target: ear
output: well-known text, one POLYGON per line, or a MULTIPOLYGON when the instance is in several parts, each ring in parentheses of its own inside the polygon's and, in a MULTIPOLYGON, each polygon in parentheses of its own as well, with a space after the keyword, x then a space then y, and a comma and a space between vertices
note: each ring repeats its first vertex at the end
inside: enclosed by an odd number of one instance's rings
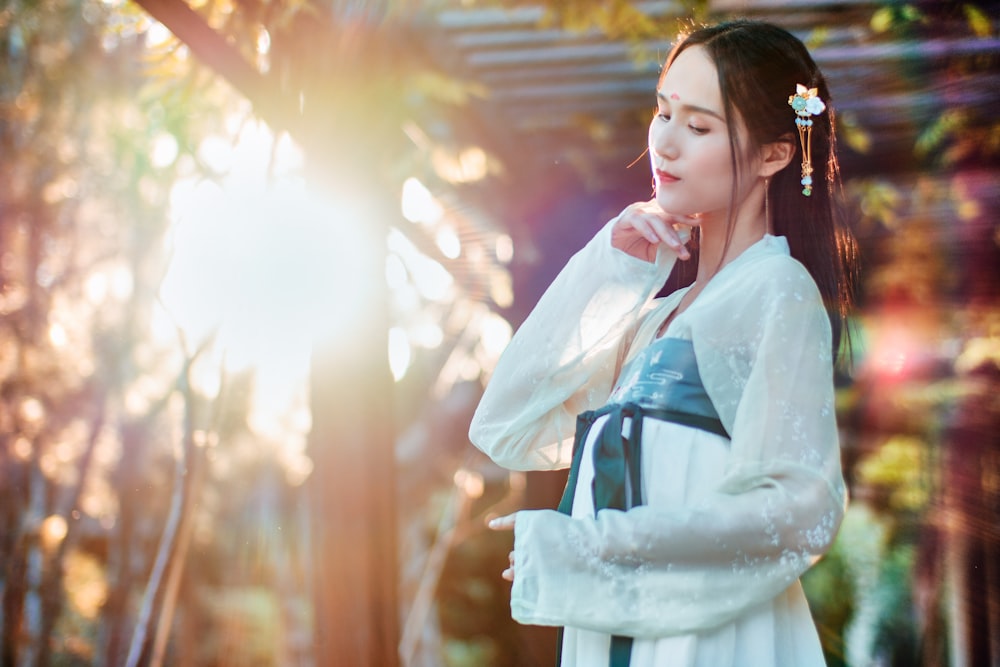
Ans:
POLYGON ((761 160, 758 175, 764 178, 769 178, 786 167, 795 156, 796 148, 795 138, 789 134, 773 142, 763 145, 760 152, 761 160))

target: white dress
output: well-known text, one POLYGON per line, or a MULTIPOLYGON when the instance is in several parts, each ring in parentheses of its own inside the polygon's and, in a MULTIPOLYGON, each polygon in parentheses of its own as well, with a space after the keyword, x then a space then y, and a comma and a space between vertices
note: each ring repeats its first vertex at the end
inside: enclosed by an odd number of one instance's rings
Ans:
MULTIPOLYGON (((722 269, 687 310, 672 321, 666 335, 693 341, 702 381, 731 439, 652 418, 643 422, 642 471, 645 505, 625 511, 606 509, 594 516, 590 482, 594 474, 589 451, 600 430, 598 422, 589 432, 570 517, 552 510, 518 512, 515 529, 515 576, 511 601, 512 616, 521 623, 564 626, 563 666, 607 667, 610 635, 634 636, 631 667, 817 667, 826 664, 798 577, 830 546, 842 519, 846 498, 841 472, 834 406, 829 322, 816 287, 807 271, 789 255, 785 239, 767 236, 722 269)), ((611 247, 611 222, 568 263, 516 334, 492 376, 470 428, 470 439, 500 464, 513 469, 552 469, 569 466, 576 414, 605 404, 626 360, 652 341, 656 330, 680 300, 683 290, 659 301, 651 299, 672 267, 672 254, 662 253, 655 263, 643 262, 611 247)))

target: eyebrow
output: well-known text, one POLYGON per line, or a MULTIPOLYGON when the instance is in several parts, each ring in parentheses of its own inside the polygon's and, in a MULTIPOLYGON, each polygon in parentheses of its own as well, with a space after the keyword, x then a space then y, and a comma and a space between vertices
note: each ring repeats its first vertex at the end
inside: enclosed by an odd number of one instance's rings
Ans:
MULTIPOLYGON (((714 117, 725 123, 725 118, 718 112, 708 108, 689 104, 681 103, 680 107, 689 112, 700 112, 714 117)), ((658 89, 656 93, 657 98, 669 104, 677 102, 671 102, 663 92, 658 89)))

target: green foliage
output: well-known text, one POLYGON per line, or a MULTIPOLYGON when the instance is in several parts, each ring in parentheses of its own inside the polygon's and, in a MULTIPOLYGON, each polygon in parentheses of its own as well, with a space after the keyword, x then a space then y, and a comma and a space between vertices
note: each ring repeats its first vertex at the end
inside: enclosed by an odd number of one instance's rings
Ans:
POLYGON ((830 37, 831 33, 830 28, 826 26, 821 25, 813 28, 807 36, 803 40, 806 47, 811 51, 823 46, 830 37))
POLYGON ((218 619, 218 630, 199 641, 199 653, 204 664, 229 663, 238 655, 241 664, 258 665, 273 665, 278 663, 280 652, 280 635, 282 628, 279 600, 276 599, 274 590, 264 587, 242 587, 231 585, 224 588, 204 590, 206 607, 210 610, 213 618, 218 619))
POLYGON ((896 186, 883 179, 854 179, 846 185, 848 198, 857 203, 861 218, 857 224, 863 227, 878 225, 891 229, 896 226, 898 218, 898 209, 903 200, 903 196, 896 186))
POLYGON ((883 652, 893 654, 899 663, 909 662, 916 653, 919 639, 913 616, 913 597, 914 571, 917 549, 913 543, 902 542, 894 545, 889 551, 882 565, 879 575, 879 584, 876 591, 879 606, 883 611, 879 617, 877 636, 877 644, 882 647, 883 652))
POLYGON ((883 6, 876 10, 870 21, 871 29, 877 34, 892 32, 899 34, 904 34, 916 25, 925 23, 927 19, 924 13, 912 3, 891 3, 883 6))
MULTIPOLYGON (((547 18, 543 21, 543 25, 557 24, 566 29, 575 32, 582 32, 595 29, 612 39, 638 40, 652 38, 660 38, 677 30, 666 31, 663 20, 654 19, 626 0, 615 0, 611 2, 596 2, 592 0, 560 0, 546 4, 547 18)), ((703 16, 708 4, 700 0, 688 0, 680 5, 677 17, 671 21, 678 21, 689 16, 703 16)))
POLYGON ((861 154, 868 154, 871 148, 872 140, 871 134, 867 131, 854 113, 848 111, 837 114, 838 131, 841 138, 852 149, 861 154))
POLYGON ((838 539, 831 551, 803 575, 801 582, 812 612, 817 622, 817 628, 827 661, 828 667, 846 666, 844 650, 843 634, 845 626, 852 614, 855 594, 855 588, 847 570, 842 540, 838 539))
POLYGON ((927 127, 918 136, 915 147, 915 154, 922 159, 930 158, 932 163, 948 168, 970 160, 990 161, 1000 155, 1000 121, 980 118, 964 109, 950 108, 944 111, 927 127))
POLYGON ((927 508, 933 488, 929 483, 932 468, 928 444, 920 439, 915 437, 897 434, 884 443, 871 455, 862 460, 854 469, 859 483, 888 489, 888 504, 895 511, 907 513, 917 513, 927 508))
POLYGON ((918 138, 915 148, 918 156, 925 157, 932 151, 939 149, 946 140, 952 138, 968 125, 968 113, 961 109, 949 109, 940 115, 931 126, 925 129, 918 138))
MULTIPOLYGON (((923 163, 935 168, 949 169, 969 164, 992 164, 1000 154, 1000 124, 992 114, 979 108, 968 108, 964 105, 944 104, 933 120, 921 129, 914 144, 914 155, 923 163)), ((929 37, 954 39, 969 36, 978 39, 986 39, 996 35, 988 13, 976 4, 948 1, 921 5, 899 2, 885 3, 872 14, 870 26, 874 34, 913 41, 929 37)), ((973 77, 982 73, 995 71, 1000 54, 992 51, 969 55, 956 55, 948 61, 948 78, 973 77)), ((922 84, 927 85, 934 82, 923 80, 922 84)))
POLYGON ((417 93, 447 105, 459 107, 466 104, 473 99, 483 99, 488 97, 489 92, 482 84, 475 82, 463 81, 434 70, 425 70, 416 73, 407 79, 406 86, 417 93))

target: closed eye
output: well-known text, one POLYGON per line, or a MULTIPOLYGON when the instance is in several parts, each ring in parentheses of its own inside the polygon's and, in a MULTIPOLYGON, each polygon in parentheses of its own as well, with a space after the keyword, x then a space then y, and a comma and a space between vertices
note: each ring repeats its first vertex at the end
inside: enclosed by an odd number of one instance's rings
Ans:
MULTIPOLYGON (((698 126, 690 123, 688 126, 692 133, 699 136, 707 134, 710 130, 710 128, 698 126)), ((670 122, 672 115, 667 111, 662 111, 656 108, 655 113, 655 117, 662 122, 670 122)))

